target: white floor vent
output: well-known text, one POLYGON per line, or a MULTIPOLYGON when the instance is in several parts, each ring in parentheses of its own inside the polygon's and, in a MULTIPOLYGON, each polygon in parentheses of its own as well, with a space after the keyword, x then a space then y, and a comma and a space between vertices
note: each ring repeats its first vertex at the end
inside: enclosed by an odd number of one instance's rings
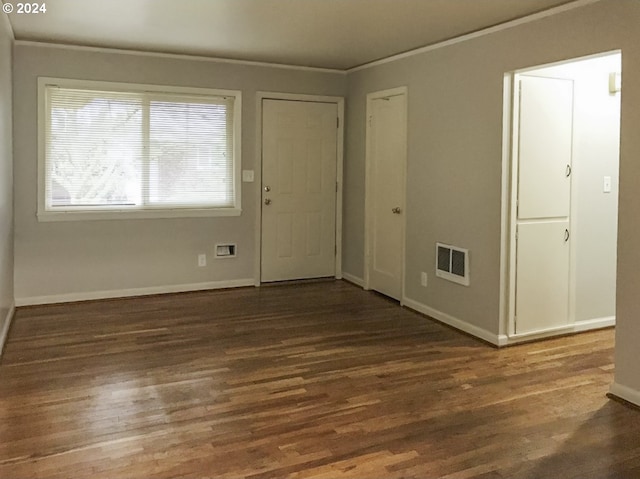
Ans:
POLYGON ((470 282, 469 275, 469 250, 441 243, 436 243, 436 276, 463 285, 468 286, 470 282))

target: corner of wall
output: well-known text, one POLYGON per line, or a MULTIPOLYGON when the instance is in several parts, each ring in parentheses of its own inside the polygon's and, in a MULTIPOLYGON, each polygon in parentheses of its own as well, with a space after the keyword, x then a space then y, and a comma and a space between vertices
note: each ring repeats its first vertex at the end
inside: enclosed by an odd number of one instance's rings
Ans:
POLYGON ((4 18, 3 22, 4 21, 6 25, 9 36, 13 43, 15 40, 15 36, 12 24, 11 23, 8 14, 4 13, 2 15, 4 18))
POLYGON ((12 303, 7 313, 7 316, 0 321, 0 356, 1 356, 4 348, 4 344, 5 344, 8 337, 8 333, 11 325, 11 323, 15 314, 15 303, 12 303))
POLYGON ((498 347, 507 344, 507 336, 495 334, 491 332, 448 314, 437 310, 407 297, 403 297, 402 302, 403 305, 438 321, 489 343, 498 347))
POLYGON ((343 271, 342 274, 342 279, 343 279, 353 284, 363 288, 365 287, 365 283, 364 279, 352 274, 343 271))
POLYGON ((0 232, 0 296, 0 355, 3 348, 15 310, 14 277, 14 237, 13 230, 14 218, 13 209, 14 193, 13 170, 13 121, 12 98, 13 47, 15 40, 13 30, 7 14, 2 13, 3 19, 0 19, 0 61, 2 65, 2 90, 0 94, 5 101, 0 102, 2 106, 0 113, 0 144, 2 148, 0 152, 0 232))
POLYGON ((640 391, 622 385, 618 383, 614 382, 610 388, 610 394, 616 397, 624 400, 637 406, 640 406, 640 391))

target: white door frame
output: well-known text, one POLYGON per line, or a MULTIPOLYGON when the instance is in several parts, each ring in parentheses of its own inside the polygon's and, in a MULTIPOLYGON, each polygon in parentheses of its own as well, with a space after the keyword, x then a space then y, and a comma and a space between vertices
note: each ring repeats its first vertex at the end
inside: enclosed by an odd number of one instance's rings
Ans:
MULTIPOLYGON (((516 213, 518 169, 518 144, 513 141, 519 134, 518 130, 519 102, 515 101, 519 91, 517 85, 518 75, 537 70, 542 68, 620 53, 620 50, 613 50, 530 67, 506 73, 503 84, 503 116, 501 222, 500 281, 499 332, 498 345, 500 346, 558 335, 563 332, 577 332, 591 329, 589 325, 581 326, 575 324, 575 291, 573 286, 576 280, 575 271, 575 248, 571 249, 570 265, 569 324, 539 332, 516 334, 515 329, 516 263, 516 213)), ((570 217, 571 231, 575 231, 575 213, 572 209, 570 217)), ((572 204, 574 199, 575 188, 572 188, 572 204)))
POLYGON ((337 128, 336 177, 337 184, 336 201, 336 213, 335 218, 336 222, 335 235, 336 250, 335 261, 335 279, 342 279, 342 224, 343 182, 344 134, 344 97, 284 93, 257 91, 256 96, 256 151, 254 173, 254 189, 256 196, 256 203, 254 281, 255 286, 261 286, 261 268, 262 250, 261 246, 262 232, 262 137, 262 104, 264 99, 298 101, 336 104, 339 124, 337 128))
POLYGON ((405 233, 406 227, 406 180, 408 140, 408 86, 399 87, 378 91, 367 94, 366 101, 366 140, 365 161, 366 165, 365 172, 365 228, 364 261, 364 289, 369 291, 370 287, 371 238, 372 232, 370 227, 372 211, 371 182, 371 164, 372 160, 371 135, 371 124, 370 120, 372 113, 373 101, 377 99, 387 98, 393 96, 404 96, 405 122, 405 148, 403 160, 404 194, 403 194, 401 238, 401 256, 402 260, 401 269, 401 291, 400 304, 404 304, 405 294, 405 272, 406 268, 405 245, 406 237, 405 233))

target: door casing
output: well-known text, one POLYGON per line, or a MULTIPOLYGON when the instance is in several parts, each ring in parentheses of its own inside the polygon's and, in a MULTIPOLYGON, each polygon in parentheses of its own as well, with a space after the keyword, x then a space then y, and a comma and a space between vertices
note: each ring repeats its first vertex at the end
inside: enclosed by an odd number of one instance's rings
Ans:
POLYGON ((335 233, 336 237, 335 274, 336 279, 342 279, 342 219, 343 185, 344 132, 344 97, 283 93, 258 91, 256 95, 256 150, 254 170, 254 186, 256 214, 255 231, 254 285, 258 288, 261 284, 261 280, 262 200, 262 143, 263 139, 262 130, 263 115, 262 110, 262 104, 264 99, 330 103, 337 104, 338 124, 337 128, 336 177, 337 182, 336 201, 336 224, 335 233))

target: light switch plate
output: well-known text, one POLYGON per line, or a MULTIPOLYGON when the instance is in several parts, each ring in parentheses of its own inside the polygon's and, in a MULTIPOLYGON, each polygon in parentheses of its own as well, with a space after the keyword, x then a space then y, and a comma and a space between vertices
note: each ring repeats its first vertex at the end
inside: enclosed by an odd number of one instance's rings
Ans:
POLYGON ((254 182, 254 170, 243 170, 242 173, 242 181, 245 182, 254 182))
POLYGON ((611 191, 611 177, 609 176, 604 176, 603 181, 603 192, 606 193, 610 193, 611 191))

